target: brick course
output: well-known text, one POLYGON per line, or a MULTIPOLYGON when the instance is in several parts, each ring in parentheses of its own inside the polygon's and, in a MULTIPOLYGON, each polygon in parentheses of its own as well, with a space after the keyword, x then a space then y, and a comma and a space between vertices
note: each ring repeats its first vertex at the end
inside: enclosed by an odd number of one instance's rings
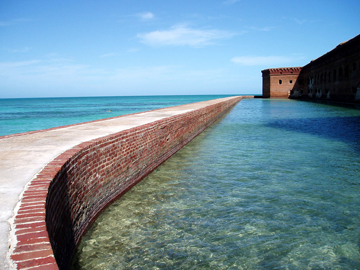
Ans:
POLYGON ((18 241, 11 256, 17 269, 69 269, 72 258, 81 239, 99 214, 112 202, 127 192, 130 188, 227 112, 242 98, 236 97, 192 111, 166 118, 87 142, 82 143, 63 153, 52 161, 33 179, 24 193, 20 208, 15 217, 15 233, 18 241))

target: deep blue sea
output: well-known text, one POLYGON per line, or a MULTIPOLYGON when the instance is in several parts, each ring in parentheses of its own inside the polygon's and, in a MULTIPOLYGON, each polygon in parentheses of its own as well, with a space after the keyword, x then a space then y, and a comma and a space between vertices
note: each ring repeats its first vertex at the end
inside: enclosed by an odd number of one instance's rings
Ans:
POLYGON ((5 99, 0 99, 0 136, 43 129, 95 120, 127 114, 145 111, 207 100, 229 96, 227 95, 186 95, 182 96, 136 96, 106 97, 52 98, 5 99))
POLYGON ((232 111, 193 140, 126 194, 103 212, 82 240, 74 260, 73 269, 360 269, 360 109, 356 108, 290 100, 248 99, 241 101, 232 111))

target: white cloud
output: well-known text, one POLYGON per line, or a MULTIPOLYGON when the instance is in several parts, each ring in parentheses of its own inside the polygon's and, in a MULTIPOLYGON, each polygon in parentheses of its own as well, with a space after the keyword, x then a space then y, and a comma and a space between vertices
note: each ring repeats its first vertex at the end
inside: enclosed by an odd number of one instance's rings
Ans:
POLYGON ((153 19, 154 17, 153 13, 149 12, 145 12, 141 13, 138 13, 137 15, 141 20, 145 20, 144 21, 153 19))
POLYGON ((290 63, 295 60, 298 60, 296 59, 291 57, 279 56, 241 56, 239 57, 235 57, 231 59, 232 62, 243 65, 247 66, 266 65, 271 65, 275 66, 290 63))
POLYGON ((235 3, 239 1, 240 0, 227 0, 223 2, 225 5, 230 5, 235 3))
POLYGON ((213 29, 205 30, 207 29, 195 29, 188 27, 184 25, 177 25, 172 27, 168 30, 155 31, 143 34, 138 34, 137 36, 141 41, 143 43, 152 46, 184 46, 201 47, 206 45, 213 44, 215 40, 234 37, 235 33, 213 29))
POLYGON ((294 21, 300 25, 304 24, 305 23, 309 21, 305 19, 300 20, 296 18, 294 18, 294 21))
POLYGON ((101 58, 105 58, 115 56, 118 54, 114 53, 108 53, 106 54, 100 55, 101 58))

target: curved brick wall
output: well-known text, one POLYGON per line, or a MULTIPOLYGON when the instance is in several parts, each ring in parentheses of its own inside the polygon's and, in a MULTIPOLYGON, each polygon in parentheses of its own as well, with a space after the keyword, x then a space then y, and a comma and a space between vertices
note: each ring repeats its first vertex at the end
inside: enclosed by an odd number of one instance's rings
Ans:
POLYGON ((91 141, 80 144, 60 155, 46 166, 29 185, 23 196, 20 208, 15 218, 16 234, 18 242, 11 257, 18 269, 69 269, 72 258, 83 235, 105 207, 122 195, 149 173, 233 107, 242 97, 238 97, 196 110, 166 118, 91 141))

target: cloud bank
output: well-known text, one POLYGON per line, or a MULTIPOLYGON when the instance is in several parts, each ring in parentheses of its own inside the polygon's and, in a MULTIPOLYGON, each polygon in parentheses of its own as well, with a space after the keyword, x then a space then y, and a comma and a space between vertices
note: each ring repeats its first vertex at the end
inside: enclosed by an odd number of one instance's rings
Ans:
POLYGON ((138 34, 137 36, 140 40, 143 43, 150 46, 183 46, 200 47, 212 44, 217 40, 234 37, 236 34, 231 32, 214 29, 196 29, 188 27, 184 25, 177 25, 172 27, 168 30, 160 30, 147 33, 143 34, 138 34))

